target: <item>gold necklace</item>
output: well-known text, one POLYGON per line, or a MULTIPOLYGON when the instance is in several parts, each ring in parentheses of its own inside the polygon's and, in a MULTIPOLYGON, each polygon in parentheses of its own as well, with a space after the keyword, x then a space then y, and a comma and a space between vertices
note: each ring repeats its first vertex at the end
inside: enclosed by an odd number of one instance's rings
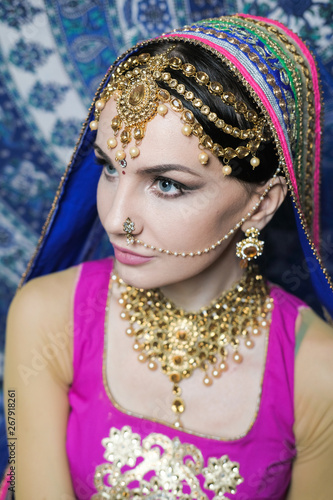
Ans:
POLYGON ((175 427, 181 427, 180 415, 186 410, 179 383, 184 379, 190 377, 196 368, 205 371, 203 382, 206 386, 210 386, 215 378, 219 378, 228 367, 227 362, 231 347, 233 361, 240 364, 244 358, 239 352, 240 340, 250 349, 254 347, 254 342, 251 336, 256 336, 269 328, 270 320, 269 313, 273 307, 273 299, 269 297, 269 293, 265 280, 255 267, 249 267, 241 279, 229 290, 224 292, 206 308, 202 308, 197 312, 186 312, 172 303, 157 289, 143 290, 128 285, 114 273, 111 280, 123 288, 119 302, 123 309, 120 315, 122 319, 131 323, 126 331, 127 335, 134 338, 133 349, 138 353, 138 361, 148 363, 148 368, 154 372, 160 365, 162 372, 166 374, 173 385, 172 389, 173 397, 171 407, 176 416, 175 427), (211 375, 207 372, 211 367, 211 375))

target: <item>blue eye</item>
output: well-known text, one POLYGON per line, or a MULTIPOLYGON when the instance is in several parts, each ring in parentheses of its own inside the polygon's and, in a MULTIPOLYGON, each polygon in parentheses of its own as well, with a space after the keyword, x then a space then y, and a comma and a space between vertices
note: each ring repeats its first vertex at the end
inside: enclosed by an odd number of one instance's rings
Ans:
POLYGON ((104 166, 104 168, 106 175, 112 176, 116 174, 117 172, 117 171, 114 166, 107 163, 104 166))
POLYGON ((105 160, 101 158, 96 156, 95 158, 95 162, 103 167, 104 174, 107 176, 114 176, 117 172, 117 170, 115 168, 115 167, 105 160))
POLYGON ((177 183, 169 179, 163 178, 158 181, 158 185, 160 189, 163 193, 177 193, 181 192, 181 186, 177 183))

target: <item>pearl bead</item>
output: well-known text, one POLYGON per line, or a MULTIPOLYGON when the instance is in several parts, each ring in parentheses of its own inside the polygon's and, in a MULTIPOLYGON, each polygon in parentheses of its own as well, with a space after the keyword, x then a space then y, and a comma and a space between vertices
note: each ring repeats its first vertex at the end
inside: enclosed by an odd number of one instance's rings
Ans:
POLYGON ((109 138, 107 141, 107 145, 109 149, 112 149, 116 147, 117 145, 117 140, 114 138, 109 138))
POLYGON ((206 376, 205 377, 203 381, 206 386, 211 386, 212 384, 212 379, 210 377, 206 376))
POLYGON ((253 168, 253 169, 257 167, 258 165, 259 167, 260 161, 256 156, 255 158, 255 156, 251 158, 250 163, 253 168))
POLYGON ((224 176, 226 176, 230 175, 232 171, 231 167, 229 166, 231 165, 225 165, 224 167, 223 165, 222 172, 224 176))
POLYGON ((222 374, 222 370, 216 369, 214 369, 212 373, 215 378, 220 378, 222 374))
POLYGON ((132 147, 131 147, 129 151, 130 153, 131 158, 136 158, 140 153, 139 149, 135 146, 134 146, 132 147))
POLYGON ((151 361, 148 363, 148 367, 151 371, 155 371, 157 368, 157 363, 155 361, 151 361))
POLYGON ((125 159, 126 155, 124 151, 122 150, 118 150, 120 151, 117 151, 115 156, 116 158, 116 160, 120 161, 125 159))
POLYGON ((222 362, 220 365, 220 369, 223 373, 223 371, 227 371, 228 369, 228 364, 226 362, 222 362))
POLYGON ((206 165, 208 162, 209 158, 207 153, 203 152, 199 154, 199 160, 202 165, 206 165))
POLYGON ((167 114, 168 110, 167 106, 164 104, 160 104, 157 108, 157 113, 161 115, 161 116, 165 116, 167 114))
POLYGON ((182 127, 182 131, 183 135, 188 136, 190 136, 192 132, 192 127, 189 125, 185 125, 182 127))
POLYGON ((101 100, 96 101, 95 105, 95 109, 101 111, 103 108, 104 110, 105 104, 106 104, 104 100, 100 99, 101 100))
POLYGON ((98 122, 95 120, 94 120, 90 122, 90 126, 89 124, 91 130, 97 130, 98 126, 98 122))
POLYGON ((250 339, 248 339, 245 343, 246 347, 250 349, 252 349, 254 346, 254 342, 250 339))
POLYGON ((140 353, 138 356, 138 360, 143 363, 144 362, 146 361, 147 357, 144 353, 140 353))
POLYGON ((243 360, 243 358, 241 354, 237 352, 236 351, 233 355, 233 360, 237 363, 241 363, 243 360))

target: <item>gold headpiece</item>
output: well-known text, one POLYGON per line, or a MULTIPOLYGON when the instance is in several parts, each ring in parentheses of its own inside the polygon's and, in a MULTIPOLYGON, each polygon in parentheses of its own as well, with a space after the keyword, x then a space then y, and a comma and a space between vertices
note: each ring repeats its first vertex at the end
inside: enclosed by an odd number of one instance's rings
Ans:
MULTIPOLYGON (((266 122, 264 117, 259 117, 256 111, 249 109, 245 103, 237 99, 233 93, 224 90, 221 82, 211 81, 206 73, 199 71, 191 64, 182 62, 179 57, 168 57, 168 53, 175 48, 173 46, 164 53, 153 56, 147 53, 129 57, 125 62, 120 63, 111 76, 110 81, 102 92, 95 104, 95 119, 90 124, 91 130, 96 130, 101 112, 104 108, 107 101, 114 95, 117 105, 117 115, 112 119, 111 124, 113 135, 107 142, 108 148, 116 148, 118 143, 116 138, 120 132, 121 149, 117 150, 116 159, 123 167, 127 166, 125 149, 131 141, 133 136, 136 144, 129 149, 130 156, 134 158, 141 154, 138 147, 145 135, 146 124, 158 114, 164 116, 168 111, 167 102, 173 111, 181 113, 182 133, 186 136, 195 135, 199 141, 199 148, 209 150, 217 157, 222 157, 224 164, 223 171, 224 175, 229 175, 232 170, 228 164, 230 160, 236 157, 242 159, 251 154, 250 162, 253 168, 259 165, 260 161, 255 155, 261 143, 269 138, 264 130, 266 122), (180 83, 164 69, 169 68, 182 72, 187 77, 192 78, 198 83, 207 87, 210 93, 220 98, 222 102, 234 108, 236 112, 244 116, 246 120, 253 124, 253 128, 241 129, 228 124, 215 113, 192 92, 187 90, 184 84, 180 83), (158 86, 157 81, 163 82, 173 89, 187 101, 219 129, 225 133, 241 140, 248 140, 247 144, 234 149, 230 147, 223 148, 220 144, 214 142, 206 133, 191 111, 184 106, 181 100, 173 96, 166 90, 158 86)), ((206 165, 209 158, 206 152, 202 151, 199 155, 200 164, 206 165)))

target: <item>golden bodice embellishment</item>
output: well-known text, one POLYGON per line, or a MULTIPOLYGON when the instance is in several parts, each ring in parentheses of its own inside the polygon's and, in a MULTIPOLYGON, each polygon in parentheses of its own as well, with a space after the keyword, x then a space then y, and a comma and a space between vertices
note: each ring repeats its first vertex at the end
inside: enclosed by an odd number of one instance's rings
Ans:
POLYGON ((171 439, 162 434, 152 433, 142 440, 138 434, 132 432, 131 427, 125 426, 121 429, 111 428, 109 437, 103 439, 101 444, 105 447, 104 457, 108 462, 96 467, 94 483, 98 493, 92 496, 92 500, 109 500, 124 499, 139 500, 143 498, 147 500, 208 500, 207 491, 214 491, 213 500, 228 500, 224 493, 236 494, 237 486, 244 481, 239 472, 239 464, 231 461, 226 454, 218 458, 212 457, 208 459, 207 467, 205 467, 201 451, 193 445, 188 443, 181 443, 178 438, 171 439), (204 477, 204 485, 200 485, 199 474, 204 477))

